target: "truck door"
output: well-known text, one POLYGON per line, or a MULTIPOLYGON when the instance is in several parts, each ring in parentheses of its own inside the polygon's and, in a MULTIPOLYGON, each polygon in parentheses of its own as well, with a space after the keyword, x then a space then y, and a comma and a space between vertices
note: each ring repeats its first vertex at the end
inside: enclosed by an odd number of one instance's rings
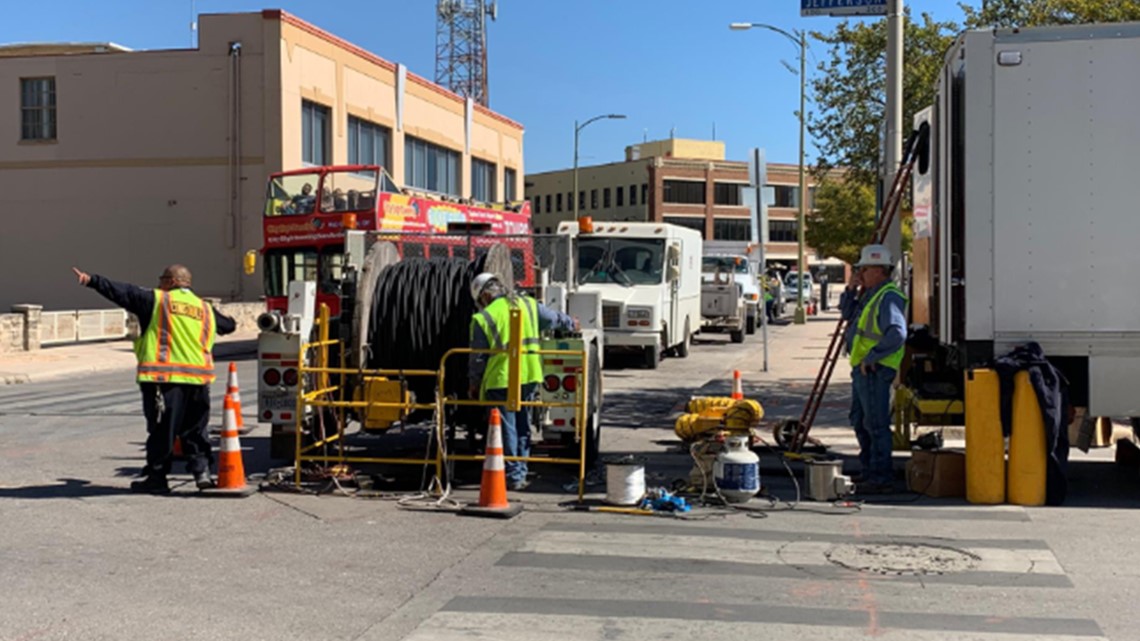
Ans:
POLYGON ((668 315, 667 319, 668 327, 665 350, 683 341, 682 333, 683 329, 680 324, 684 322, 680 315, 681 258, 682 254, 681 241, 671 241, 668 247, 666 277, 668 282, 666 289, 668 315))

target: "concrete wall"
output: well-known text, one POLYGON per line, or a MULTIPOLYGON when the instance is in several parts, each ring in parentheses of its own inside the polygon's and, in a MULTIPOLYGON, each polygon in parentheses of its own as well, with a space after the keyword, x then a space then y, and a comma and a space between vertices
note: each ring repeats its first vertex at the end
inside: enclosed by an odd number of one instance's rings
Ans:
POLYGON ((0 354, 24 351, 24 342, 25 338, 24 325, 24 314, 14 313, 0 314, 0 354))

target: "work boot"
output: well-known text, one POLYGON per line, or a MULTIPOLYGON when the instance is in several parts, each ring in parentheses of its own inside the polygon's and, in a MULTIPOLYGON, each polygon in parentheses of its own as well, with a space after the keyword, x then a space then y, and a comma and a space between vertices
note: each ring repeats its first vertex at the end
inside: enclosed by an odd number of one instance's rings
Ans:
POLYGON ((162 477, 149 476, 144 479, 139 481, 135 481, 130 484, 131 491, 136 493, 153 494, 169 494, 171 491, 166 478, 162 477))
POLYGON ((212 489, 216 487, 216 483, 211 477, 209 471, 203 471, 194 474, 194 480, 196 487, 200 490, 212 489))

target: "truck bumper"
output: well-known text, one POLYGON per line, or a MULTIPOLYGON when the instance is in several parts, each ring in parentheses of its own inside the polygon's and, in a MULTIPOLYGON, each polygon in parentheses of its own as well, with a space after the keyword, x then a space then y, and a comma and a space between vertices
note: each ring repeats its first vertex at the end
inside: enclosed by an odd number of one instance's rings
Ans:
POLYGON ((607 329, 604 335, 604 346, 607 348, 632 348, 636 347, 641 348, 659 345, 661 333, 654 331, 635 331, 635 332, 607 329))

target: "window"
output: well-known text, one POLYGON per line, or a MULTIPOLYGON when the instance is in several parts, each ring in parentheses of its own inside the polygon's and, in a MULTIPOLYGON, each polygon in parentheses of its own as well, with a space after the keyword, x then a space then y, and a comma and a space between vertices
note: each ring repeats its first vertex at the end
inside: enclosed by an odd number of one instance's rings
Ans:
POLYGON ((702 217, 673 217, 667 216, 663 218, 665 223, 672 224, 689 228, 694 229, 700 232, 702 239, 705 238, 705 219, 702 217))
POLYGON ((751 221, 747 218, 715 218, 714 222, 713 239, 718 240, 751 241, 751 221))
POLYGON ((810 186, 808 189, 808 197, 807 207, 814 209, 816 206, 816 194, 817 186, 810 186))
POLYGON ((568 211, 574 211, 574 205, 573 196, 571 192, 567 192, 566 197, 566 207, 568 211))
POLYGON ((555 200, 556 212, 562 212, 563 206, 563 195, 559 192, 556 196, 555 200))
POLYGON ((663 202, 669 203, 690 204, 705 204, 705 183, 699 182, 668 180, 664 180, 663 202))
POLYGON ((793 220, 769 220, 769 242, 797 242, 797 223, 793 220))
POLYGON ((460 153, 410 136, 405 137, 405 182, 407 186, 458 196, 460 192, 459 183, 460 153))
POLYGON ((731 183, 714 183, 714 203, 717 205, 742 206, 742 185, 731 183))
POLYGON ((775 207, 798 208, 799 204, 798 196, 800 191, 797 186, 781 185, 774 185, 774 193, 775 197, 773 205, 775 207))
POLYGON ((648 186, 646 182, 641 185, 641 202, 643 205, 647 205, 648 186))
POLYGON ((450 248, 445 244, 433 244, 428 246, 429 258, 436 259, 445 259, 450 258, 450 248))
POLYGON ((292 281, 317 281, 318 259, 317 252, 312 250, 270 250, 265 253, 263 274, 265 295, 271 297, 287 296, 288 283, 292 281))
POLYGON ((661 239, 635 239, 592 237, 578 237, 578 283, 617 283, 628 286, 643 284, 657 284, 662 282, 664 273, 665 240, 661 239))
POLYGON ((592 189, 590 193, 590 205, 591 209, 598 209, 598 189, 592 189))
POLYGON ((494 202, 496 198, 496 165, 473 157, 471 161, 471 197, 475 200, 485 202, 494 202))
POLYGON ((629 201, 631 206, 637 205, 637 196, 636 185, 629 185, 629 201))
POLYGON ((57 139, 56 94, 55 77, 21 79, 21 140, 53 140, 57 139))
POLYGON ((580 190, 578 196, 578 209, 583 211, 586 207, 586 194, 585 190, 580 190))
POLYGON ((542 212, 541 207, 541 196, 534 196, 532 201, 533 203, 533 213, 538 214, 542 212))
POLYGON ((312 165, 328 165, 330 158, 329 148, 330 132, 330 108, 313 102, 302 100, 302 163, 312 165))
POLYGON ((624 207, 624 188, 619 186, 615 188, 616 207, 624 207))
POLYGON ((348 120, 348 163, 362 165, 377 165, 387 168, 390 172, 390 141, 391 137, 389 129, 361 119, 350 116, 348 120))
POLYGON ((517 196, 516 190, 517 186, 517 173, 515 169, 509 168, 504 168, 504 200, 508 202, 513 201, 517 196))
POLYGON ((610 208, 611 204, 611 188, 603 188, 603 208, 610 208))
POLYGON ((545 211, 548 213, 552 212, 552 196, 548 194, 545 197, 545 211))

